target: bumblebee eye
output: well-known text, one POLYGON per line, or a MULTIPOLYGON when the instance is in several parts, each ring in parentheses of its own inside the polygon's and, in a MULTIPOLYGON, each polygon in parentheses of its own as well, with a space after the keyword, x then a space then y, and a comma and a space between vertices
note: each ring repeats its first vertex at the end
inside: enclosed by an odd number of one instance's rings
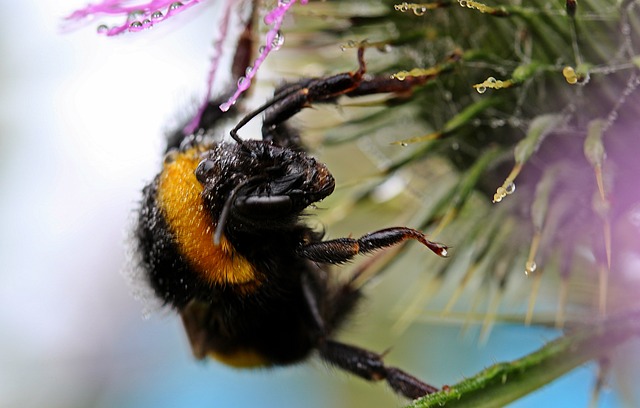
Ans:
POLYGON ((205 184, 207 181, 207 176, 215 166, 214 161, 209 159, 203 159, 198 165, 195 171, 196 178, 201 184, 205 184))

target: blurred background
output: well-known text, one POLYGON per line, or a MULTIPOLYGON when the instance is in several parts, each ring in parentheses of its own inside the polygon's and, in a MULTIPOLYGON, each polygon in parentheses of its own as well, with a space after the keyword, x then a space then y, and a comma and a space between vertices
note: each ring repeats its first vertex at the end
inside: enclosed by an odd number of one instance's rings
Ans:
MULTIPOLYGON (((402 406, 405 402, 381 384, 368 384, 313 360, 299 366, 269 370, 239 371, 211 362, 194 361, 179 320, 174 313, 134 299, 127 263, 127 236, 143 185, 158 171, 165 128, 194 109, 194 100, 200 97, 207 73, 218 13, 213 1, 145 33, 109 38, 95 36, 95 24, 63 35, 60 30, 61 19, 84 2, 76 1, 4 2, 0 21, 0 407, 299 407, 402 406)), ((385 281, 410 285, 396 269, 368 290, 368 300, 340 338, 377 351, 390 350, 386 360, 437 386, 453 383, 495 362, 519 358, 560 334, 556 330, 505 324, 496 326, 485 344, 479 343, 477 334, 463 335, 459 326, 432 322, 415 323, 399 337, 391 334, 393 295, 385 291, 385 281)), ((517 407, 587 407, 594 379, 594 367, 587 365, 513 405, 517 407)), ((622 406, 615 392, 606 391, 601 398, 601 407, 622 406)))

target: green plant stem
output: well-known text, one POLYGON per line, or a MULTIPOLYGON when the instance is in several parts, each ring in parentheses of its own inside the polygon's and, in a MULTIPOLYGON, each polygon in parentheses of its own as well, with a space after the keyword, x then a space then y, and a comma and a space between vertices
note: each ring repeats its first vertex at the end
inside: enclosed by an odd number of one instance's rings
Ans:
POLYGON ((455 385, 447 387, 443 390, 415 401, 408 407, 415 408, 440 407, 471 407, 478 408, 501 407, 552 381, 571 370, 588 361, 596 359, 632 337, 640 334, 640 310, 633 311, 611 318, 591 326, 582 328, 553 341, 536 351, 517 360, 510 362, 496 364, 455 385))

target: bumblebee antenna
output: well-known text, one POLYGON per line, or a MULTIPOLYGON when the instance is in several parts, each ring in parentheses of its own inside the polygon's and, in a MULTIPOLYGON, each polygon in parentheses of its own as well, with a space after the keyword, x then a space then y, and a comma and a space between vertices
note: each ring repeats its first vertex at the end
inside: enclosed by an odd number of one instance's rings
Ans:
MULTIPOLYGON (((220 245, 221 238, 232 204, 237 195, 238 191, 249 183, 264 178, 261 176, 257 176, 255 177, 249 178, 241 182, 233 188, 225 202, 216 226, 213 237, 213 241, 216 246, 220 245)), ((238 142, 242 144, 242 141, 238 142)))
POLYGON ((244 141, 238 136, 237 132, 249 122, 258 115, 263 112, 270 107, 284 99, 297 91, 303 87, 300 86, 295 86, 277 95, 259 107, 242 118, 234 128, 230 131, 230 135, 234 141, 244 146, 244 141))

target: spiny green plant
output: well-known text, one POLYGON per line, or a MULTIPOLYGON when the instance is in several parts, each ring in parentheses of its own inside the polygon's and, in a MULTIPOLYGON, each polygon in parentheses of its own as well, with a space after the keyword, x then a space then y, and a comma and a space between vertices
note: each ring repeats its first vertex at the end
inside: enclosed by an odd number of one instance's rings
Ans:
MULTIPOLYGON (((443 318, 481 316, 484 339, 496 319, 511 318, 503 301, 513 285, 531 287, 520 322, 562 328, 580 323, 594 323, 637 307, 639 269, 633 260, 640 256, 640 186, 636 180, 640 167, 635 158, 640 151, 638 133, 640 106, 640 58, 637 54, 640 25, 640 8, 636 1, 532 1, 487 2, 445 0, 422 3, 383 1, 323 1, 295 9, 295 22, 286 30, 287 44, 284 55, 273 63, 279 73, 298 60, 299 74, 333 72, 349 68, 349 62, 338 53, 363 45, 372 49, 366 54, 371 73, 388 73, 401 81, 410 76, 428 76, 431 80, 411 94, 363 102, 345 101, 344 124, 314 131, 328 152, 355 145, 375 163, 378 169, 360 177, 356 187, 345 190, 339 200, 339 211, 325 217, 333 223, 345 220, 358 205, 364 205, 399 178, 422 204, 407 215, 414 223, 455 248, 451 263, 438 265, 400 302, 396 329, 403 329, 427 312, 426 306, 451 280, 457 284, 435 312, 443 318), (541 304, 535 300, 542 292, 547 300, 541 304), (426 180, 424 187, 415 183, 420 176, 426 180)), ((467 393, 449 388, 442 395, 429 397, 415 406, 465 401, 467 393)), ((374 271, 397 261, 401 250, 376 257, 359 268, 374 271)), ((589 337, 588 344, 603 346, 570 366, 598 358, 617 343, 600 344, 601 338, 589 337)), ((515 376, 498 369, 498 389, 515 376)), ((473 377, 488 397, 491 382, 473 377)), ((486 398, 487 406, 499 406, 510 400, 486 398)), ((550 345, 555 359, 565 353, 550 345)), ((549 382, 566 368, 537 385, 549 382)), ((480 403, 472 399, 467 407, 480 403)), ((626 329, 637 334, 637 327, 626 329)))

